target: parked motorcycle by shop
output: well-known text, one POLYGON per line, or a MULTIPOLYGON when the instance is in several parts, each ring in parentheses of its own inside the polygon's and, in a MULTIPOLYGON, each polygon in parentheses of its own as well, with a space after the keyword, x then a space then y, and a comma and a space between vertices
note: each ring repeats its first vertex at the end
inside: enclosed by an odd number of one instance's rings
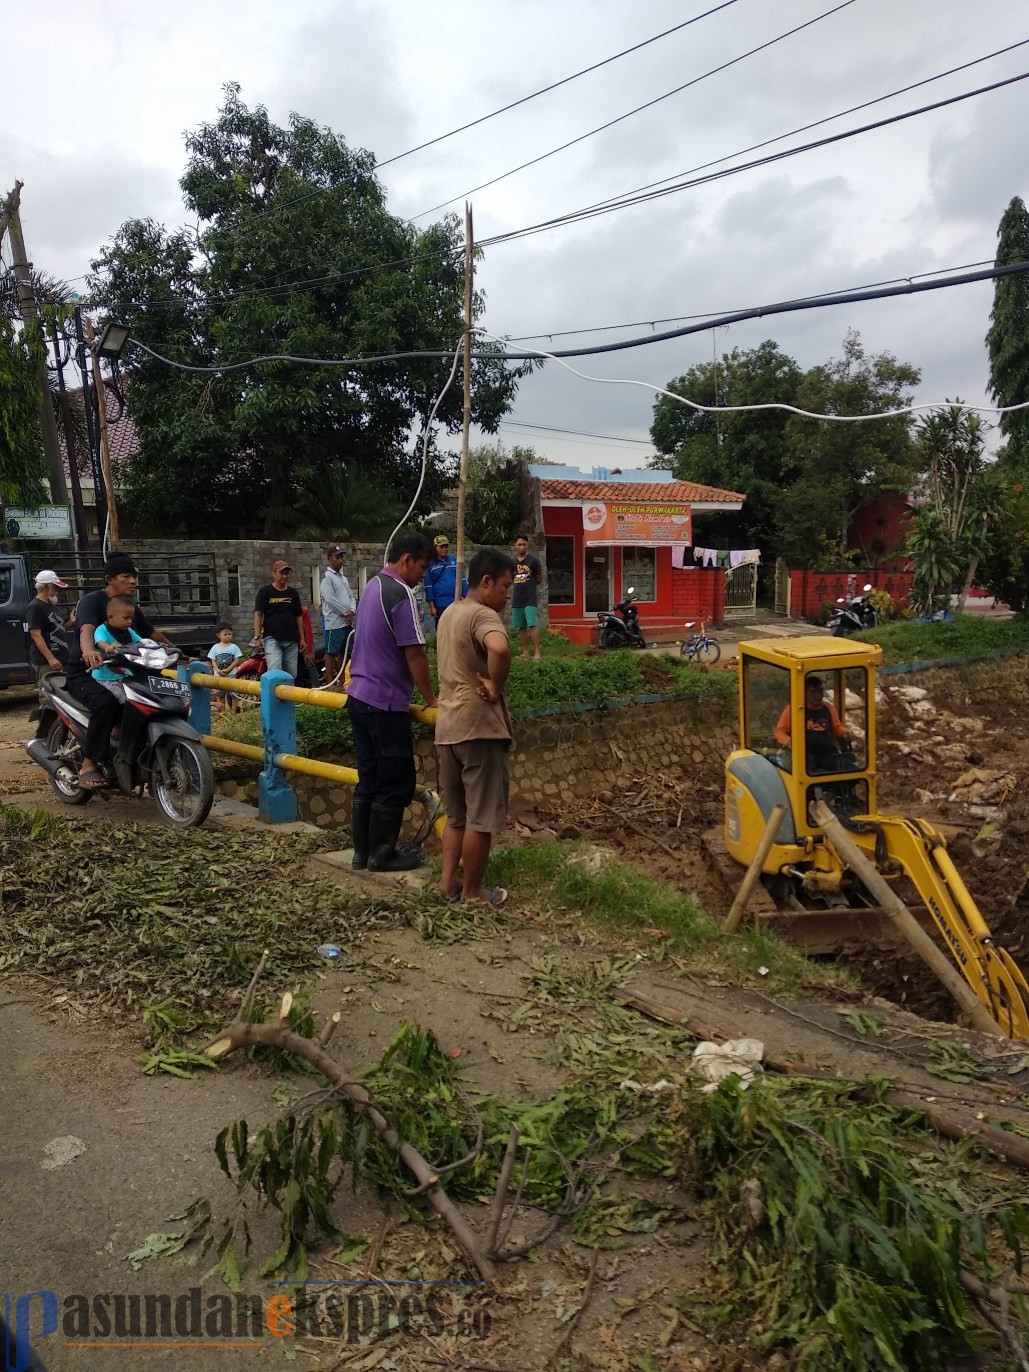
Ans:
POLYGON ((827 625, 833 636, 846 636, 857 631, 875 627, 878 620, 876 611, 869 598, 869 593, 874 589, 870 583, 865 583, 861 595, 856 595, 848 602, 845 597, 839 597, 836 603, 838 607, 829 618, 827 625))
MULTIPOLYGON (((190 685, 162 676, 163 671, 178 664, 181 654, 144 638, 114 655, 109 661, 113 667, 124 669, 125 710, 138 712, 140 718, 131 735, 137 739, 129 764, 129 774, 121 785, 111 760, 100 765, 105 784, 97 793, 106 798, 109 792, 133 794, 148 790, 162 818, 180 828, 194 827, 206 820, 214 798, 214 775, 211 760, 198 731, 188 721, 191 699, 190 685)), ((32 759, 47 773, 58 797, 69 805, 88 803, 94 792, 79 785, 78 775, 90 713, 83 703, 66 692, 64 674, 53 673, 42 678, 36 737, 22 743, 32 759)))
POLYGON ((632 648, 646 648, 646 643, 639 624, 639 616, 635 604, 635 587, 629 586, 623 600, 615 605, 614 611, 598 612, 599 642, 601 647, 607 649, 632 648))

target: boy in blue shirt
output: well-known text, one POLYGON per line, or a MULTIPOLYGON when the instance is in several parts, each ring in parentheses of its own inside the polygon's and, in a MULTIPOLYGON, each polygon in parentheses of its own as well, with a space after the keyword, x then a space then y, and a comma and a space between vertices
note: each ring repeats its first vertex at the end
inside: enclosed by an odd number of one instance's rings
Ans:
MULTIPOLYGON (((122 648, 140 640, 141 636, 131 628, 136 609, 134 601, 126 596, 113 596, 108 601, 105 623, 97 627, 94 633, 95 647, 104 654, 110 657, 122 648)), ((126 674, 124 670, 105 664, 92 670, 92 676, 124 704, 125 694, 121 679, 126 674)), ((116 735, 112 729, 112 739, 116 735)))

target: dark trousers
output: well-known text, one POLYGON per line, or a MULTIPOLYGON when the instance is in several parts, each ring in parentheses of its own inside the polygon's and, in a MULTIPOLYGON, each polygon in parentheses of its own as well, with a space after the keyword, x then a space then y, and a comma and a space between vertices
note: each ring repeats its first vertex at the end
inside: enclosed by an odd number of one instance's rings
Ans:
POLYGON ((347 708, 352 727, 359 779, 354 796, 380 805, 404 808, 409 805, 414 795, 416 776, 410 717, 407 712, 381 710, 366 704, 350 695, 347 708))
POLYGON ((83 755, 98 763, 104 762, 107 758, 111 731, 121 720, 123 708, 115 696, 89 674, 67 676, 66 685, 67 692, 90 710, 90 716, 83 747, 83 755))

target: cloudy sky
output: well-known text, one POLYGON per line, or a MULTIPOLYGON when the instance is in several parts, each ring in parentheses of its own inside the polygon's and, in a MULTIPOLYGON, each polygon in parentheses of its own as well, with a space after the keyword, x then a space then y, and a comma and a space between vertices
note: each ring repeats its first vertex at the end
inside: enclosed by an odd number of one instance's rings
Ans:
MULTIPOLYGON (((717 0, 490 0, 425 4, 423 0, 189 0, 121 8, 109 24, 71 0, 48 0, 43 24, 25 8, 4 18, 8 51, 51 54, 45 85, 34 61, 7 64, 0 127, 0 188, 23 179, 23 225, 35 265, 66 279, 82 277, 98 247, 130 216, 181 223, 182 132, 215 117, 223 83, 238 81, 247 104, 265 103, 277 123, 296 109, 386 159, 701 13, 717 0)), ((737 309, 992 259, 998 219, 1012 195, 1029 196, 1029 82, 704 187, 488 250, 478 279, 488 298, 487 328, 512 337, 631 323, 625 330, 553 341, 563 347, 647 333, 638 321, 737 309)), ((855 0, 836 13, 600 134, 472 196, 477 238, 506 232, 696 167, 1029 37, 1029 12, 1006 0, 855 0)), ((737 0, 719 13, 452 139, 383 170, 393 212, 410 218, 511 169, 831 9, 839 0, 737 0)), ((773 338, 805 367, 832 356, 849 326, 859 329, 868 351, 888 350, 923 369, 920 402, 954 396, 986 403, 985 335, 993 288, 988 284, 733 325, 717 334, 718 353, 773 338)), ((644 456, 654 396, 640 387, 590 384, 551 364, 524 384, 503 437, 577 466, 626 466, 644 456), (513 426, 518 423, 612 435, 629 442, 602 441, 513 426)), ((710 332, 574 364, 594 375, 662 383, 713 354, 710 332)), ((1027 46, 774 147, 785 147, 1029 70, 1027 46)))

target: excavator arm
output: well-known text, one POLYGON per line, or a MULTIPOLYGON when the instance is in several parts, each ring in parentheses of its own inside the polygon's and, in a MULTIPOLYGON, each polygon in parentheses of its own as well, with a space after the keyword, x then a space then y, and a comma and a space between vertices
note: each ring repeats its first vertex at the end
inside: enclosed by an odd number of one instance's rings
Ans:
POLYGON ((931 914, 947 948, 968 983, 1008 1038, 1029 1040, 1029 985, 1008 952, 994 944, 990 929, 950 858, 943 836, 926 823, 901 817, 876 815, 853 825, 853 836, 886 878, 903 874, 911 881, 931 914))

